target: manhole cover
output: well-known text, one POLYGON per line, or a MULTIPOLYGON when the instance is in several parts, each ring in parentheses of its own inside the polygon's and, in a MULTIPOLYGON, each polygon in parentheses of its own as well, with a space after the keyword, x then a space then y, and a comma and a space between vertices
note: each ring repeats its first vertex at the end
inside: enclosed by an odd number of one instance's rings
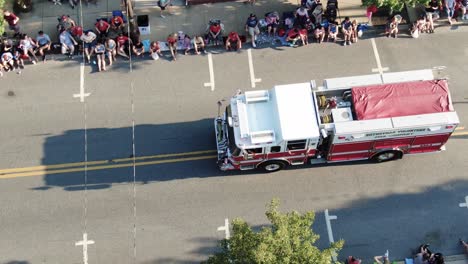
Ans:
POLYGON ((8 93, 8 96, 12 97, 16 95, 15 94, 13 91, 8 91, 7 95, 8 93))

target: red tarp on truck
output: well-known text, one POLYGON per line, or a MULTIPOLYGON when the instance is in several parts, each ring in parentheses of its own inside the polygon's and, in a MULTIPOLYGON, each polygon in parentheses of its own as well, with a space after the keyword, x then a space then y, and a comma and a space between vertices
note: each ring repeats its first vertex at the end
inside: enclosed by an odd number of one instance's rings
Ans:
POLYGON ((399 83, 364 86, 352 88, 352 96, 356 115, 358 120, 362 120, 384 118, 433 113, 453 111, 447 81, 445 80, 432 80, 428 81, 418 81, 399 83))

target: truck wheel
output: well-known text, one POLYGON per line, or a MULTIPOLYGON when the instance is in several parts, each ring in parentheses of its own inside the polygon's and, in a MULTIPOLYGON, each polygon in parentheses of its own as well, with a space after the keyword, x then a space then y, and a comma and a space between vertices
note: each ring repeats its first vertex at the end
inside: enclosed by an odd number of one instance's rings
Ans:
POLYGON ((258 166, 258 168, 259 168, 266 172, 275 172, 280 170, 286 167, 287 164, 285 162, 281 161, 266 161, 258 166))
POLYGON ((372 158, 372 160, 379 163, 381 162, 392 161, 390 160, 400 159, 402 156, 402 152, 394 150, 390 150, 392 151, 385 151, 375 154, 372 158))

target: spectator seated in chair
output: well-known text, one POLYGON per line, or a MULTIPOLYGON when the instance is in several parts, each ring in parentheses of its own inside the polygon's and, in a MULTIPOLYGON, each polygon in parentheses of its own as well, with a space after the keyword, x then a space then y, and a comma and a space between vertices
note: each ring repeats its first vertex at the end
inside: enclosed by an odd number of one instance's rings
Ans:
POLYGON ((60 32, 59 38, 61 45, 61 53, 65 55, 66 54, 68 54, 68 56, 71 60, 73 57, 75 49, 75 45, 79 45, 78 44, 67 30, 63 29, 62 28, 61 34, 60 32))
POLYGON ((46 60, 45 50, 46 51, 50 51, 52 42, 51 41, 50 37, 41 30, 41 31, 38 32, 38 36, 36 37, 36 41, 38 46, 37 50, 42 58, 43 62, 47 61, 46 60))
POLYGON ((121 16, 113 16, 111 20, 111 28, 114 30, 124 32, 125 26, 123 19, 121 16))
POLYGON ((98 34, 99 39, 103 39, 107 37, 110 28, 110 24, 106 21, 103 19, 99 19, 99 20, 95 25, 95 29, 98 34))
POLYGON ((233 32, 230 32, 226 40, 225 47, 227 51, 234 50, 234 51, 238 51, 240 50, 242 46, 242 42, 237 32, 231 31, 233 32))
POLYGON ((96 45, 97 41, 96 37, 97 38, 96 34, 90 30, 86 30, 83 35, 80 36, 80 40, 84 41, 83 42, 83 48, 85 52, 85 54, 87 58, 88 64, 91 60, 91 56, 92 56, 94 52, 94 48, 96 45))
POLYGON ((112 66, 113 62, 114 61, 116 60, 117 46, 116 41, 111 38, 107 38, 105 42, 106 54, 109 60, 109 66, 112 66))
POLYGON ((36 49, 38 46, 36 42, 30 37, 26 34, 23 34, 21 37, 18 48, 19 47, 23 50, 23 54, 27 56, 30 60, 32 64, 36 64, 36 63, 38 60, 35 54, 36 50, 36 49))
POLYGON ((317 24, 314 30, 314 36, 316 40, 319 44, 322 43, 325 37, 325 30, 322 26, 321 24, 317 24))
POLYGON ((192 43, 194 48, 195 54, 199 55, 202 51, 205 55, 207 53, 206 49, 205 42, 202 36, 198 35, 197 35, 192 39, 192 43))
POLYGON ((279 21, 280 21, 278 12, 274 11, 276 12, 271 12, 266 14, 265 16, 265 20, 267 24, 267 28, 268 36, 276 36, 276 32, 279 25, 279 21))

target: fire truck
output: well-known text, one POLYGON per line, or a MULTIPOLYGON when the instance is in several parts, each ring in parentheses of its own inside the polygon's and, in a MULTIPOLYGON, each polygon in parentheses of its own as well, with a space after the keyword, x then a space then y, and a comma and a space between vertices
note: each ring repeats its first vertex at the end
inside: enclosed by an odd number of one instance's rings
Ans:
POLYGON ((369 159, 378 162, 382 162, 400 159, 405 155, 445 151, 445 144, 459 123, 459 118, 453 108, 447 80, 443 78, 435 78, 436 72, 431 69, 409 71, 325 79, 322 86, 317 86, 315 81, 275 86, 270 90, 240 92, 231 98, 223 114, 219 111, 214 121, 218 156, 218 165, 221 170, 242 170, 259 169, 269 172, 277 171, 291 165, 330 163, 369 159))

